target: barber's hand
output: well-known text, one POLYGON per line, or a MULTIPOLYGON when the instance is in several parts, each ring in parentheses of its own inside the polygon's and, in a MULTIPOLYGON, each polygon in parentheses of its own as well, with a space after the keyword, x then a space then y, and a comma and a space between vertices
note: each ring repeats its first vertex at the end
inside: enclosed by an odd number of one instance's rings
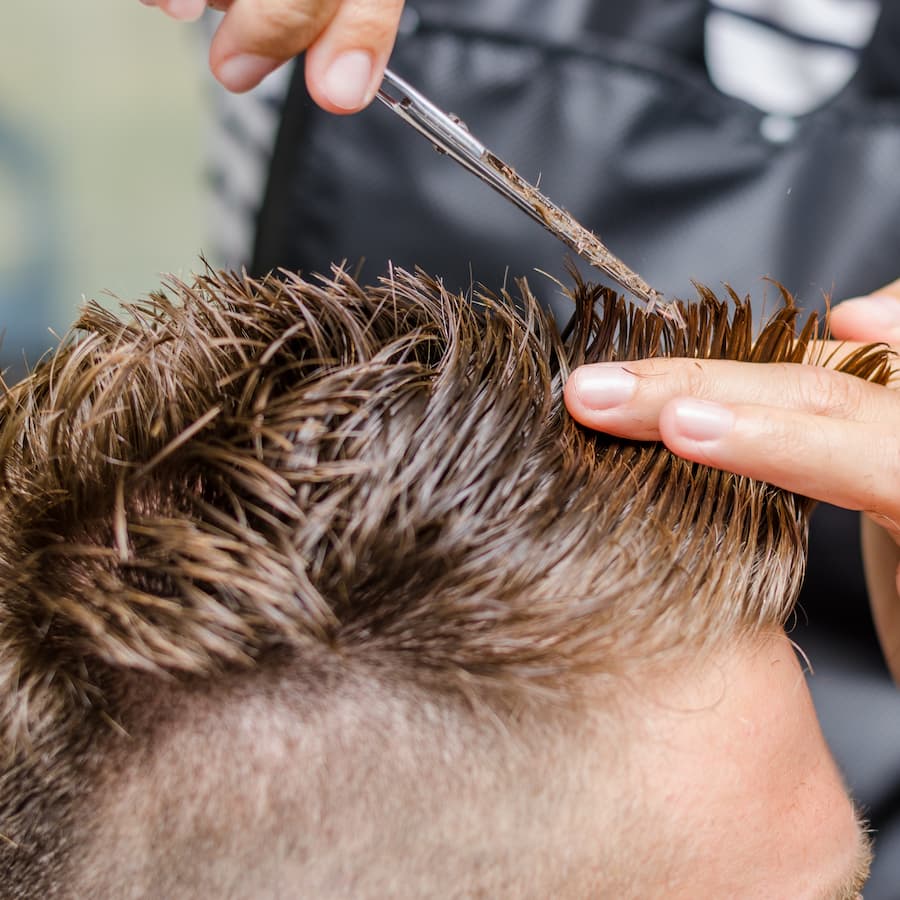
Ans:
MULTIPOLYGON (((566 405, 574 418, 593 429, 639 440, 662 440, 673 452, 685 458, 764 481, 827 502, 864 512, 864 555, 873 610, 882 645, 895 679, 900 683, 900 393, 896 378, 891 387, 880 387, 824 367, 657 358, 632 363, 585 366, 573 373, 565 389, 566 405)), ((872 296, 844 302, 833 310, 831 321, 834 336, 846 341, 887 342, 900 349, 900 280, 872 296)), ((839 343, 828 345, 825 356, 833 349, 841 352, 839 343)))
MULTIPOLYGON (((337 113, 356 112, 368 104, 375 96, 395 40, 404 0, 211 0, 209 6, 226 11, 210 48, 210 66, 214 74, 225 87, 236 92, 248 91, 284 62, 307 49, 305 64, 307 84, 313 99, 326 110, 337 113)), ((189 20, 197 19, 207 6, 206 0, 140 0, 146 5, 157 6, 174 18, 189 20)))

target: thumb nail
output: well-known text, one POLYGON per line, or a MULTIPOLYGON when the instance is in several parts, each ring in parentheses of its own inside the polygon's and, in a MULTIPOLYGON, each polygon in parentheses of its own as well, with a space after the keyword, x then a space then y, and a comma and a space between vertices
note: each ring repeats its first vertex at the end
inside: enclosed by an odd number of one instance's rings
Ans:
POLYGON ((333 105, 344 110, 355 110, 364 105, 369 98, 370 85, 373 73, 374 61, 370 53, 363 50, 351 50, 338 55, 325 72, 322 87, 324 94, 333 105))

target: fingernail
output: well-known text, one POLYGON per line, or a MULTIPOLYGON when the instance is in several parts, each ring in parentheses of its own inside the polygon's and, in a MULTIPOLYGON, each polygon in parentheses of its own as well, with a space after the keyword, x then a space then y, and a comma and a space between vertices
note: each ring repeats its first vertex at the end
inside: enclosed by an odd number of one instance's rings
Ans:
POLYGON ((279 63, 269 58, 256 55, 236 55, 221 64, 218 70, 219 81, 229 90, 238 93, 246 91, 254 87, 268 74, 278 67, 279 63))
POLYGON ((373 57, 369 52, 362 50, 351 50, 337 56, 325 73, 322 86, 325 95, 334 106, 346 110, 354 110, 360 108, 368 100, 374 65, 373 57))
POLYGON ((632 398, 636 390, 637 380, 635 376, 619 366, 608 366, 600 365, 584 367, 573 374, 575 395, 588 410, 604 410, 623 404, 632 398))
POLYGON ((677 400, 674 410, 675 426, 682 436, 695 441, 715 441, 730 432, 734 425, 734 413, 726 407, 706 401, 691 399, 677 400))
POLYGON ((897 297, 886 294, 873 294, 868 296, 848 299, 843 303, 852 303, 857 311, 865 316, 873 326, 889 328, 900 326, 900 301, 897 297))
POLYGON ((205 8, 205 4, 196 0, 167 0, 166 5, 166 12, 172 17, 183 21, 192 20, 199 18, 205 8))

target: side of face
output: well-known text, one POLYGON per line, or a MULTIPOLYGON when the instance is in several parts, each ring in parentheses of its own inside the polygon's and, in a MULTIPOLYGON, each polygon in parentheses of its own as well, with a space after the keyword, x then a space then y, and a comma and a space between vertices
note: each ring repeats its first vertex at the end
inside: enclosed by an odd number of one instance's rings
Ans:
POLYGON ((783 632, 728 647, 673 678, 664 679, 645 692, 638 705, 645 717, 633 759, 648 817, 659 825, 654 840, 661 842, 659 895, 677 900, 703 896, 753 900, 789 897, 799 900, 855 900, 868 870, 869 849, 853 806, 820 729, 806 682, 792 645, 783 632))

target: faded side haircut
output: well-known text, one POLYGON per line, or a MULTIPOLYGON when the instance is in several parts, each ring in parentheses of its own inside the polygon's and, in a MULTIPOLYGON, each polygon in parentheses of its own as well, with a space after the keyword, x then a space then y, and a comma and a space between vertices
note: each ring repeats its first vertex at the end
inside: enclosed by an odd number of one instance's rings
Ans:
MULTIPOLYGON (((566 415, 561 398, 566 376, 579 363, 660 355, 800 363, 817 331, 813 320, 797 335, 798 312, 788 298, 754 339, 750 303, 732 294, 724 303, 702 288, 698 302, 679 305, 684 323, 635 307, 608 289, 575 284, 573 322, 562 336, 523 283, 518 296, 454 296, 424 274, 397 273, 368 289, 337 270, 330 279, 251 278, 211 272, 127 307, 125 319, 91 304, 55 353, 3 396, 0 412, 0 858, 5 898, 68 897, 103 828, 102 811, 153 765, 154 751, 180 730, 203 729, 218 751, 178 776, 185 791, 176 847, 143 850, 143 863, 106 859, 92 896, 133 896, 120 886, 151 867, 197 869, 202 852, 228 842, 211 831, 193 845, 189 833, 216 787, 216 765, 253 777, 253 734, 231 755, 227 743, 241 730, 239 713, 279 693, 313 733, 328 708, 351 709, 355 729, 391 701, 427 745, 426 708, 457 710, 457 736, 478 732, 481 709, 510 730, 576 703, 586 679, 610 687, 648 667, 704 655, 734 638, 782 627, 792 610, 803 567, 809 501, 768 486, 679 460, 660 445, 632 443, 584 431, 566 415), (218 695, 239 698, 217 719, 218 695)), ((844 361, 843 369, 882 383, 889 373, 884 351, 868 347, 844 361)), ((305 774, 318 785, 339 762, 322 735, 305 774)), ((350 841, 355 826, 334 805, 318 819, 350 841)), ((395 808, 391 825, 411 855, 417 839, 395 808)), ((178 897, 175 875, 169 889, 162 873, 152 896, 178 897)), ((364 795, 383 762, 368 758, 370 780, 353 788, 364 795)), ((304 853, 322 854, 316 834, 305 835, 304 853)))

